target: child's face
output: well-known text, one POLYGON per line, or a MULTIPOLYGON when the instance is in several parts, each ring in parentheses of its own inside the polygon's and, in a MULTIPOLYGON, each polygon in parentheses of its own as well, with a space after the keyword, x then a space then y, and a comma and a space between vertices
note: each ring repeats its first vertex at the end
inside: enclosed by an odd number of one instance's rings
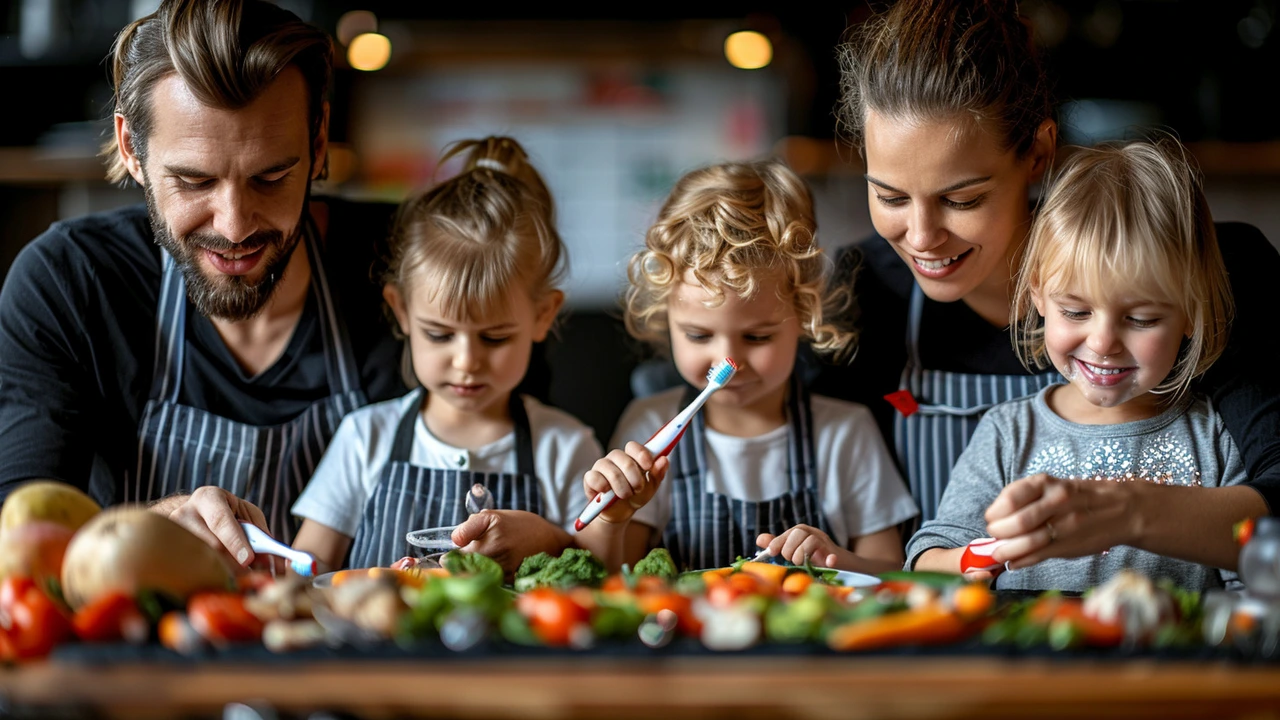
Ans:
POLYGON ((794 365, 800 330, 794 306, 778 297, 779 278, 765 278, 751 299, 744 299, 732 291, 725 292, 723 304, 710 308, 702 304, 715 296, 696 283, 691 272, 686 272, 683 280, 670 295, 668 311, 673 358, 682 378, 697 388, 706 387, 709 368, 730 356, 739 366, 729 385, 710 396, 708 404, 740 409, 776 413, 781 407, 794 365))
POLYGON ((525 287, 515 287, 508 290, 502 302, 495 304, 501 309, 484 318, 464 321, 450 318, 441 309, 441 303, 429 293, 411 290, 406 296, 396 286, 388 285, 383 293, 395 313, 401 329, 409 339, 414 373, 433 398, 442 400, 457 411, 490 416, 505 415, 510 392, 521 382, 528 368, 533 343, 544 340, 563 300, 560 291, 553 291, 535 305, 525 287))
POLYGON ((1045 343, 1051 362, 1068 381, 1075 396, 1065 390, 1066 402, 1084 400, 1091 408, 1075 403, 1100 425, 1150 416, 1157 406, 1158 398, 1149 392, 1167 378, 1176 362, 1181 341, 1190 333, 1190 324, 1182 310, 1167 302, 1137 295, 1123 295, 1111 298, 1092 297, 1075 284, 1051 293, 1033 292, 1033 302, 1045 319, 1045 343))

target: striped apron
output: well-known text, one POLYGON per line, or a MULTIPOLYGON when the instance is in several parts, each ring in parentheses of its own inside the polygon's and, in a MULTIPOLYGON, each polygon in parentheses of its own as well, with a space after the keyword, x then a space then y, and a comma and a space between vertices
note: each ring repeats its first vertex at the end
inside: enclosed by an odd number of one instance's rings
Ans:
POLYGON ((416 422, 425 399, 425 390, 419 387, 415 401, 399 423, 389 459, 365 508, 361 522, 354 538, 349 563, 350 567, 387 567, 404 556, 419 554, 405 540, 406 534, 415 530, 456 525, 468 518, 465 502, 468 491, 476 482, 485 485, 491 493, 496 508, 521 510, 543 515, 543 502, 539 483, 535 475, 532 435, 523 401, 517 393, 512 392, 509 407, 515 435, 516 473, 492 473, 423 467, 410 464, 416 422))
POLYGON ((918 404, 918 409, 908 414, 901 412, 894 415, 895 450, 908 481, 911 493, 921 509, 917 524, 934 519, 953 466, 966 446, 984 412, 996 404, 1030 395, 1061 380, 1055 369, 1038 375, 1004 375, 961 373, 924 369, 920 360, 918 338, 925 295, 917 283, 913 288, 908 319, 907 346, 908 363, 902 374, 899 389, 909 391, 918 404))
POLYGON ((207 411, 177 403, 184 370, 185 331, 188 302, 182 273, 169 253, 163 252, 163 275, 157 324, 157 342, 152 390, 140 421, 137 470, 125 483, 125 502, 147 502, 178 493, 189 493, 202 486, 214 485, 255 504, 263 511, 272 534, 290 544, 300 524, 289 512, 314 470, 344 415, 367 403, 343 320, 329 286, 312 228, 309 224, 303 239, 311 265, 311 290, 319 313, 330 396, 314 404, 290 422, 273 426, 255 426, 221 417, 207 411))
MULTIPOLYGON (((706 465, 705 427, 702 413, 696 414, 686 434, 670 453, 666 482, 672 492, 672 517, 664 532, 664 543, 678 566, 684 570, 730 566, 739 556, 750 557, 757 553, 756 538, 760 533, 767 532, 776 535, 798 524, 811 525, 830 535, 830 527, 822 510, 819 494, 808 391, 793 372, 787 407, 789 434, 787 470, 789 492, 775 498, 759 502, 741 500, 706 491, 703 478, 706 465)), ((690 387, 685 394, 684 403, 692 402, 698 391, 690 387)))

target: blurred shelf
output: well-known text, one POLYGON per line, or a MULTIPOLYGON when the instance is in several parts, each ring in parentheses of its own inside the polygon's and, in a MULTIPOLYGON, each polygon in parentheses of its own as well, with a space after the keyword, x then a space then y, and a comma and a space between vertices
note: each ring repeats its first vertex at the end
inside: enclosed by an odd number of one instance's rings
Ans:
POLYGON ((86 154, 75 154, 36 147, 0 147, 0 183, 28 185, 54 185, 75 182, 99 182, 107 184, 104 164, 97 156, 86 154))

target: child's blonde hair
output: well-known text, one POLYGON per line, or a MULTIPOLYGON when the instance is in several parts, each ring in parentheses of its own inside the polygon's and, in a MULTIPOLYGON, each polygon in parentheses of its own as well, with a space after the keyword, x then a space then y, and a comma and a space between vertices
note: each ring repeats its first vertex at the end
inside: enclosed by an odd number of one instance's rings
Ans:
POLYGON ((460 141, 448 147, 439 164, 462 155, 465 163, 460 174, 401 204, 389 240, 390 255, 383 280, 405 291, 428 292, 449 318, 468 320, 485 316, 496 310, 511 285, 522 282, 536 301, 555 288, 566 271, 566 252, 555 226, 553 201, 549 191, 520 144, 509 137, 491 136, 483 139, 460 141))
POLYGON ((747 299, 757 291, 762 275, 781 272, 783 299, 794 304, 803 334, 818 351, 841 355, 852 347, 854 335, 827 322, 823 317, 849 295, 847 289, 827 290, 827 260, 817 242, 812 196, 806 183, 780 161, 727 162, 687 172, 676 184, 646 236, 646 249, 635 254, 629 262, 625 320, 628 331, 635 337, 661 348, 670 347, 667 306, 673 290, 690 270, 698 283, 722 303, 726 288, 747 299))
POLYGON ((1230 287, 1200 175, 1183 146, 1174 138, 1162 137, 1154 141, 1116 142, 1078 150, 1064 162, 1031 227, 1012 303, 1012 328, 1019 357, 1027 367, 1049 367, 1043 325, 1032 301, 1032 293, 1053 294, 1079 282, 1091 297, 1106 297, 1136 291, 1178 307, 1188 319, 1191 332, 1170 375, 1152 391, 1169 395, 1169 403, 1184 394, 1192 380, 1206 371, 1225 349, 1233 304, 1230 287))

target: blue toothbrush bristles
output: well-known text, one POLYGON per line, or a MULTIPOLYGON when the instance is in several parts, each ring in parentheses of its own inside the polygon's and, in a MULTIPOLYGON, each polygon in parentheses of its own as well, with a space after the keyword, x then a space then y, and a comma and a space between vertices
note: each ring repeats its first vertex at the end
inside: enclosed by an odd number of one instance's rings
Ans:
POLYGON ((714 384, 723 385, 727 383, 732 377, 737 369, 736 363, 730 358, 726 357, 724 361, 713 366, 708 373, 708 381, 714 384))
POLYGON ((303 577, 310 577, 314 576, 316 568, 316 564, 314 560, 293 560, 291 564, 294 572, 303 577))

